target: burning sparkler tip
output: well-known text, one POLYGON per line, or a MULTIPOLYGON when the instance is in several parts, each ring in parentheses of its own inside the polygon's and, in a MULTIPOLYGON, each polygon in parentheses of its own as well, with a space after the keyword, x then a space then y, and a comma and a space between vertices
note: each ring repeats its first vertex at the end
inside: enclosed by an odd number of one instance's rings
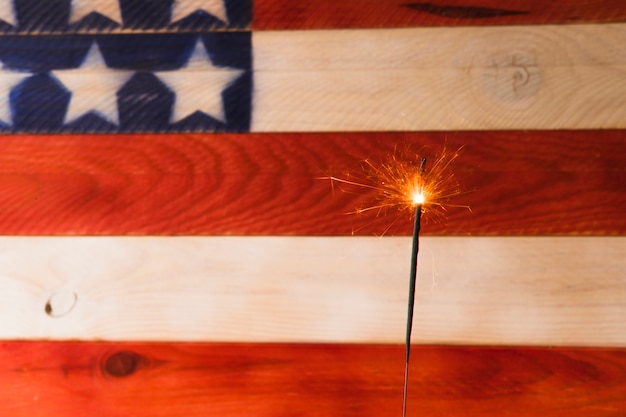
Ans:
POLYGON ((412 201, 413 205, 422 205, 425 203, 426 199, 425 195, 423 191, 418 190, 413 193, 412 197, 412 201))

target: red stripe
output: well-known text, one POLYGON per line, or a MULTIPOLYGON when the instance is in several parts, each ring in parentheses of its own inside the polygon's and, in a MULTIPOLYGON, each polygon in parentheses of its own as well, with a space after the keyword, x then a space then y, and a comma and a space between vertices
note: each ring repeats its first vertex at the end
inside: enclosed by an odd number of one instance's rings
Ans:
POLYGON ((362 159, 383 160, 398 146, 412 145, 429 157, 446 146, 448 150, 464 147, 452 169, 464 193, 451 199, 450 204, 471 206, 471 211, 450 206, 442 219, 425 214, 424 234, 584 234, 617 235, 626 233, 626 135, 625 131, 508 132, 321 134, 188 135, 5 136, 0 139, 0 234, 44 235, 209 234, 313 235, 372 234, 411 234, 411 223, 406 213, 388 212, 385 217, 374 211, 358 215, 346 215, 357 207, 375 203, 375 195, 366 189, 352 188, 348 192, 332 191, 329 181, 315 179, 329 174, 340 176, 361 172, 362 159))
POLYGON ((503 3, 497 0, 438 0, 430 1, 388 0, 301 0, 296 2, 289 0, 256 0, 254 6, 253 30, 266 30, 340 28, 383 28, 429 26, 541 24, 600 22, 623 22, 626 18, 626 3, 613 0, 591 0, 582 2, 577 0, 544 1, 540 0, 511 0, 503 3), (413 3, 413 7, 406 6, 413 3))
MULTIPOLYGON (((234 416, 247 415, 350 416, 399 415, 401 407, 404 357, 403 346, 340 345, 212 344, 123 344, 60 342, 2 342, 0 346, 0 401, 4 413, 13 417, 64 415, 117 416, 234 416)), ((578 415, 614 416, 626 409, 626 349, 431 347, 415 345, 412 354, 409 415, 484 416, 506 413, 511 416, 569 416, 574 409, 578 415)))

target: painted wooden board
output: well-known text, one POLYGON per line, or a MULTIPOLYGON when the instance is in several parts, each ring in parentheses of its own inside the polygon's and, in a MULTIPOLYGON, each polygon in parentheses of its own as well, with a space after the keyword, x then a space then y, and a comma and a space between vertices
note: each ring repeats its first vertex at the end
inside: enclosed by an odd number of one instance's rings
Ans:
MULTIPOLYGON (((218 415, 223 416, 363 416, 400 415, 402 400, 403 350, 401 346, 368 345, 184 344, 166 344, 44 343, 13 342, 0 344, 0 400, 7 415, 32 417, 57 415, 134 416, 141 417, 218 415)), ((414 377, 409 387, 408 416, 489 416, 506 414, 513 417, 586 415, 601 416, 621 416, 626 406, 626 351, 614 349, 439 347, 421 346, 414 348, 411 372, 414 377)))
POLYGON ((270 31, 237 31, 108 33, 0 34, 0 77, 4 86, 0 93, 0 132, 82 133, 89 132, 236 132, 391 131, 523 129, 601 129, 626 127, 625 82, 626 62, 621 45, 626 44, 626 24, 585 25, 430 28, 372 30, 270 31))
POLYGON ((622 1, 604 0, 560 0, 547 2, 538 0, 512 0, 504 3, 496 0, 445 0, 423 1, 389 0, 302 0, 295 3, 289 0, 255 0, 254 5, 253 29, 292 29, 364 28, 435 26, 451 26, 455 25, 470 26, 597 22, 623 22, 626 18, 626 6, 622 1))
MULTIPOLYGON (((371 155, 387 155, 398 142, 424 145, 433 153, 444 143, 469 153, 455 173, 467 193, 450 202, 473 208, 450 208, 443 219, 426 216, 426 234, 624 234, 624 132, 473 132, 456 143, 456 133, 428 134, 409 140, 382 131, 542 128, 623 128, 624 25, 496 28, 480 30, 412 31, 315 32, 316 42, 306 32, 251 33, 252 29, 341 28, 625 21, 620 2, 596 1, 506 4, 432 3, 363 2, 341 14, 348 1, 308 3, 257 2, 252 17, 252 1, 140 0, 15 0, 0 3, 0 132, 40 132, 41 136, 4 136, 0 143, 0 234, 409 234, 403 216, 345 216, 368 202, 372 194, 335 187, 335 195, 317 176, 352 173, 371 155), (244 132, 252 131, 381 131, 377 134, 323 135, 173 136, 182 132, 244 132), (168 135, 133 136, 132 132, 172 132, 168 135), (84 132, 123 133, 120 137, 88 135, 84 132)), ((207 415, 362 415, 399 412, 403 347, 356 343, 398 343, 403 339, 408 239, 316 238, 15 238, 0 240, 0 415, 207 415), (297 344, 216 345, 171 342, 176 341, 283 341, 297 344), (44 342, 40 339, 115 340, 120 343, 44 342), (168 342, 153 344, 120 342, 126 340, 168 342)), ((460 343, 624 346, 624 238, 441 238, 423 238, 416 343, 460 343)), ((620 415, 623 411, 624 351, 616 349, 424 347, 413 354, 411 411, 418 415, 491 415, 505 411, 513 415, 620 415)))
POLYGON ((437 235, 590 235, 626 235, 626 131, 573 132, 569 131, 540 131, 534 132, 365 133, 212 135, 168 135, 0 136, 0 234, 41 235, 115 235, 138 234, 177 235, 193 234, 312 235, 411 235, 411 213, 395 209, 354 213, 356 209, 379 204, 380 192, 329 182, 327 176, 349 179, 362 178, 365 184, 373 184, 363 169, 364 159, 380 165, 394 155, 412 157, 411 153, 397 154, 407 148, 428 157, 430 169, 444 148, 451 154, 462 148, 448 170, 453 177, 442 188, 459 193, 443 200, 445 211, 433 205, 425 209, 423 233, 437 235))
POLYGON ((86 32, 91 31, 140 31, 241 30, 251 27, 255 30, 280 29, 367 28, 431 26, 510 25, 559 23, 606 22, 623 22, 626 17, 626 8, 623 3, 607 0, 564 0, 546 3, 539 0, 513 0, 504 4, 494 0, 437 0, 428 2, 391 0, 344 0, 339 2, 330 0, 304 0, 296 3, 284 0, 215 0, 211 1, 183 0, 75 0, 71 2, 64 0, 11 0, 0 4, 0 32, 29 32, 40 33, 64 31, 86 32))
POLYGON ((436 130, 506 129, 593 129, 626 127, 626 85, 623 81, 626 65, 622 45, 626 44, 626 24, 606 25, 535 26, 386 30, 260 32, 253 34, 254 72, 254 107, 251 129, 257 131, 436 130))
POLYGON ((240 30, 250 28, 256 30, 342 28, 366 28, 471 25, 505 25, 598 22, 623 22, 626 18, 626 7, 621 1, 603 0, 559 0, 546 3, 538 0, 513 0, 503 4, 495 0, 435 0, 431 2, 390 0, 317 0, 304 0, 296 2, 285 0, 219 0, 209 1, 187 0, 48 0, 13 0, 0 3, 0 32, 48 32, 71 31, 79 32, 100 31, 145 31, 240 30))
MULTIPOLYGON (((411 238, 314 238, 308 237, 152 238, 41 238, 9 237, 0 239, 0 339, 14 339, 275 342, 398 343, 404 338, 411 238)), ((504 237, 423 237, 420 258, 413 340, 418 343, 614 346, 626 346, 626 292, 626 238, 504 237)))

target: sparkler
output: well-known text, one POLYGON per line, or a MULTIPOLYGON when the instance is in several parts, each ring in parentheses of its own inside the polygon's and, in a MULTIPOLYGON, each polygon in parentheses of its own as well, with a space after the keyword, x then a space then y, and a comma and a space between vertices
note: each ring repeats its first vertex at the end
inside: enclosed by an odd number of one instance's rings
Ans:
POLYGON ((424 192, 423 181, 426 158, 421 157, 420 161, 419 174, 420 182, 420 186, 413 190, 412 202, 415 206, 414 226, 413 230, 411 264, 410 272, 409 291, 406 334, 404 387, 403 394, 403 417, 406 417, 408 388, 409 364, 411 345, 411 339, 414 309, 416 280, 417 276, 417 261, 419 250, 419 234, 421 227, 421 221, 422 207, 425 202, 425 197, 424 192))
MULTIPOLYGON (((450 152, 445 148, 430 160, 428 172, 424 172, 420 156, 408 148, 403 151, 394 148, 393 153, 382 162, 376 163, 368 159, 362 160, 362 170, 358 172, 348 172, 344 177, 332 176, 321 177, 320 179, 330 180, 332 189, 339 183, 342 191, 361 195, 364 188, 375 192, 375 201, 370 201, 368 205, 357 209, 347 214, 363 214, 373 212, 378 216, 387 214, 387 210, 394 210, 400 213, 414 213, 416 205, 421 205, 423 213, 428 213, 429 221, 443 216, 448 207, 457 207, 470 208, 449 203, 450 198, 461 194, 459 185, 450 166, 459 155, 461 148, 454 152, 450 152)), ((384 230, 383 234, 392 227, 393 222, 384 230)), ((407 218, 403 215, 396 218, 407 218)))
POLYGON ((426 174, 425 170, 426 158, 410 153, 401 153, 394 152, 387 162, 377 165, 368 160, 364 160, 365 176, 361 177, 357 175, 348 176, 349 179, 331 176, 323 178, 331 180, 331 186, 336 182, 343 185, 369 189, 378 192, 378 201, 373 205, 358 209, 355 213, 361 213, 369 211, 384 211, 389 208, 414 211, 414 220, 408 302, 406 330, 405 367, 403 397, 403 417, 406 417, 411 339, 415 299, 417 272, 417 262, 419 250, 419 237, 422 213, 428 208, 430 213, 441 214, 448 206, 470 208, 466 206, 457 206, 447 203, 448 198, 460 194, 459 188, 452 171, 448 169, 450 165, 458 156, 460 150, 450 154, 444 149, 439 156, 435 158, 426 174))

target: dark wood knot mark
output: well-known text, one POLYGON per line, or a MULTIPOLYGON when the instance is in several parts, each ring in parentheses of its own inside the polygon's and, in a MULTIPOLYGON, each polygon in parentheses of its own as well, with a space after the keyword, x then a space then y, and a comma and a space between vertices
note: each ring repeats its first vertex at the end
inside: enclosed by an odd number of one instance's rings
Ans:
POLYGON ((430 3, 407 3, 403 5, 408 8, 444 17, 466 19, 479 19, 517 15, 528 14, 527 11, 501 9, 470 6, 454 6, 438 5, 430 3))
POLYGON ((105 374, 118 378, 121 378, 129 376, 136 372, 140 362, 141 356, 135 353, 128 351, 120 351, 109 356, 103 363, 102 369, 105 374))
POLYGON ((44 309, 45 313, 50 317, 54 318, 58 318, 63 317, 70 313, 76 305, 78 298, 76 292, 60 291, 52 294, 46 303, 44 309))
POLYGON ((484 70, 482 75, 484 86, 495 95, 505 101, 512 102, 533 96, 538 90, 542 83, 542 78, 541 71, 533 55, 522 51, 509 51, 493 58, 490 66, 484 70))

